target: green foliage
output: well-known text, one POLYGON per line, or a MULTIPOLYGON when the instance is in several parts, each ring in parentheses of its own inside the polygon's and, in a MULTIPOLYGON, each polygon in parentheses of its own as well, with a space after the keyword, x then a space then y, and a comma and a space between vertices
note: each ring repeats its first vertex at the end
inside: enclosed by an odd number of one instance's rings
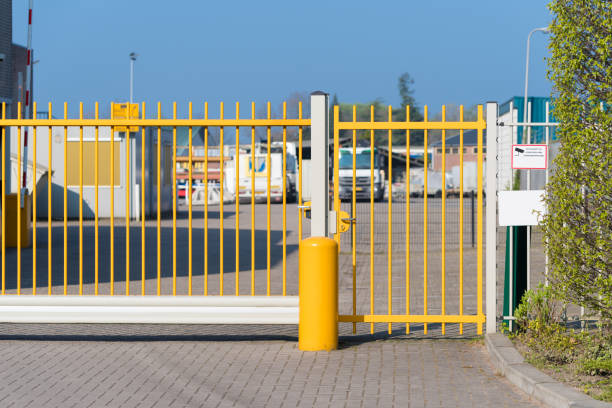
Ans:
POLYGON ((557 304, 553 298, 551 288, 540 283, 537 290, 530 290, 526 291, 522 298, 520 303, 515 312, 515 317, 518 330, 523 331, 535 328, 537 331, 539 326, 550 326, 559 321, 559 312, 557 304))
POLYGON ((552 0, 549 7, 554 16, 551 31, 549 75, 554 84, 553 97, 554 101, 553 114, 561 124, 556 132, 561 144, 560 151, 555 160, 546 196, 547 212, 543 218, 543 230, 549 261, 549 278, 555 291, 564 302, 578 304, 606 319, 612 319, 612 81, 612 2, 605 0, 552 0))
POLYGON ((590 375, 612 375, 612 359, 590 359, 582 362, 581 367, 581 372, 590 375))

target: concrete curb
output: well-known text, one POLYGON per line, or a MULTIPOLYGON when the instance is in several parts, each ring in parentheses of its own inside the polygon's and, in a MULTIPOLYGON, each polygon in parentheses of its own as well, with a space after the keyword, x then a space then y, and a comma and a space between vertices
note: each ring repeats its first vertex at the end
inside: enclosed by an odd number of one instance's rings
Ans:
POLYGON ((498 333, 485 335, 485 343, 488 351, 498 372, 503 375, 513 384, 533 398, 552 408, 581 408, 612 407, 612 404, 596 400, 565 385, 555 380, 529 364, 525 363, 523 358, 507 337, 498 333))

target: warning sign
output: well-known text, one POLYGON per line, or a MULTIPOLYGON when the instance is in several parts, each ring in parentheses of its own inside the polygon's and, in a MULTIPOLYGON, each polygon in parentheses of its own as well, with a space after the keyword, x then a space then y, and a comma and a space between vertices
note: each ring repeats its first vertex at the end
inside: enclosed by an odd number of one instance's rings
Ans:
MULTIPOLYGON (((113 103, 112 107, 114 119, 139 119, 139 104, 121 103, 113 103)), ((115 131, 120 132, 124 132, 128 131, 128 126, 115 126, 115 131)), ((137 126, 129 126, 129 131, 134 132, 138 131, 139 127, 137 126)))
POLYGON ((533 144, 522 144, 520 145, 512 145, 512 169, 547 169, 547 145, 533 144))

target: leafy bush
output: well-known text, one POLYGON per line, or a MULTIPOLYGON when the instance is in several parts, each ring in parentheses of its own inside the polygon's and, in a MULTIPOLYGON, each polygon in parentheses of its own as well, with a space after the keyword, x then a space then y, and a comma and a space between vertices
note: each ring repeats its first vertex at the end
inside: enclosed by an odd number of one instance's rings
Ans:
POLYGON ((540 283, 537 290, 530 290, 526 291, 522 298, 520 303, 515 312, 515 319, 518 331, 525 331, 530 329, 530 327, 538 329, 533 325, 542 326, 548 326, 557 323, 559 316, 557 302, 553 299, 553 295, 550 287, 545 286, 540 283))
POLYGON ((543 218, 544 239, 549 259, 550 282, 563 301, 583 306, 606 319, 612 319, 612 68, 612 3, 608 0, 552 0, 549 6, 554 16, 551 26, 549 77, 553 82, 553 114, 560 124, 556 132, 561 144, 546 191, 547 212, 543 218))

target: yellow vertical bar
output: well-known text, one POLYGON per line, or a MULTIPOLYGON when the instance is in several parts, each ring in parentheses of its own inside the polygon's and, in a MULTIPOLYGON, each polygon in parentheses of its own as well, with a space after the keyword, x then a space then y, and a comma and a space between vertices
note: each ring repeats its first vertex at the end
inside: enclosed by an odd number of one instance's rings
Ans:
MULTIPOLYGON (((176 241, 177 241, 176 232, 176 207, 177 203, 176 180, 176 126, 173 126, 173 195, 173 247, 172 286, 172 290, 173 296, 176 296, 176 278, 177 274, 176 259, 177 246, 176 241)), ((173 119, 176 120, 176 102, 173 102, 173 119)), ((190 241, 190 252, 191 250, 191 239, 190 241)), ((190 254, 190 260, 191 258, 191 252, 190 254)), ((191 109, 191 102, 190 107, 191 109)), ((191 212, 190 215, 191 218, 191 212)))
MULTIPOLYGON (((478 114, 477 119, 479 124, 477 136, 478 157, 477 176, 478 180, 477 203, 477 284, 477 312, 478 316, 482 316, 483 299, 482 301, 483 264, 483 210, 482 206, 483 202, 483 125, 483 109, 482 105, 478 105, 478 114)), ((478 335, 482 334, 482 323, 477 323, 477 333, 478 335)))
MULTIPOLYGON (((67 295, 67 285, 68 275, 67 271, 68 265, 68 252, 67 250, 68 246, 67 223, 67 159, 67 128, 68 127, 64 126, 64 203, 63 201, 64 207, 64 295, 67 295)), ((64 119, 67 119, 68 114, 67 111, 67 101, 64 104, 64 119)))
MULTIPOLYGON (((48 186, 47 190, 48 196, 47 209, 48 215, 47 219, 48 223, 48 295, 52 295, 52 221, 52 169, 52 150, 53 152, 52 143, 52 126, 48 126, 48 186)), ((52 103, 48 102, 48 119, 52 118, 52 103)), ((4 203, 2 208, 5 208, 4 203)), ((4 164, 3 166, 3 172, 4 170, 4 164)), ((4 236, 4 230, 3 232, 3 238, 4 236)), ((3 261, 4 259, 4 253, 3 255, 3 261)))
MULTIPOLYGON (((32 204, 33 208, 32 219, 32 229, 33 247, 32 270, 33 279, 32 288, 32 294, 36 296, 37 278, 37 225, 37 192, 36 185, 37 163, 37 127, 32 125, 32 132, 33 136, 32 143, 33 163, 32 178, 33 182, 32 195, 32 204)), ((37 106, 36 102, 33 102, 33 119, 36 120, 37 106)))
MULTIPOLYGON (((143 126, 141 130, 141 203, 140 207, 141 217, 141 295, 144 296, 146 292, 145 282, 146 280, 146 234, 145 227, 146 211, 145 196, 146 176, 145 172, 146 166, 146 158, 145 153, 146 149, 145 144, 145 127, 143 126)), ((146 119, 146 106, 145 102, 142 102, 142 119, 146 119)))
MULTIPOLYGON (((459 218, 459 311, 460 315, 463 315, 463 241, 463 223, 464 219, 463 196, 464 192, 463 187, 463 130, 460 130, 459 158, 460 176, 460 184, 459 205, 460 209, 459 218)), ((464 118, 464 112, 463 105, 460 105, 460 122, 463 122, 464 118)), ((463 322, 459 324, 460 334, 463 334, 463 322)))
MULTIPOLYGON (((445 281, 446 253, 445 249, 446 227, 445 223, 446 217, 446 180, 445 176, 446 164, 446 151, 445 144, 446 132, 443 128, 442 133, 442 163, 441 161, 442 169, 442 201, 441 216, 442 220, 441 231, 441 302, 441 314, 445 316, 445 281)), ((444 104, 442 107, 442 122, 445 122, 446 118, 446 108, 444 104)), ((443 336, 445 333, 445 323, 441 323, 441 330, 443 336)))
MULTIPOLYGON (((374 169, 375 165, 374 144, 374 130, 371 128, 370 135, 370 314, 374 315, 374 240, 374 169)), ((370 122, 374 123, 375 114, 373 104, 370 107, 370 122)), ((370 329, 372 335, 374 332, 374 323, 370 323, 370 329)), ((383 183, 383 190, 384 188, 384 181, 383 183)))
MULTIPOLYGON (((239 190, 239 168, 240 138, 239 140, 240 132, 239 126, 236 126, 235 133, 235 172, 235 223, 235 295, 239 296, 239 270, 240 272, 239 255, 240 232, 239 223, 239 197, 240 199, 239 190)), ((239 102, 236 102, 236 120, 239 120, 239 102)))
MULTIPOLYGON (((255 295, 255 191, 255 168, 256 164, 255 153, 255 129, 254 125, 251 129, 251 164, 250 168, 251 182, 251 296, 255 295)), ((251 102, 251 113, 252 119, 255 119, 255 102, 251 102)))
MULTIPOLYGON (((424 287, 423 291, 424 301, 424 315, 428 315, 427 306, 427 273, 428 241, 427 227, 428 227, 427 207, 428 195, 428 144, 428 131, 426 128, 424 131, 424 189, 423 193, 424 203, 424 224, 423 228, 424 238, 424 251, 423 255, 424 269, 424 287)), ((428 108, 426 104, 424 107, 424 121, 428 122, 428 108)), ((424 334, 427 334, 428 325, 425 322, 424 327, 424 334)))
MULTIPOLYGON (((266 161, 267 183, 267 256, 267 296, 270 296, 271 288, 270 278, 271 262, 271 243, 270 210, 271 178, 271 127, 267 125, 267 152, 266 161)), ((271 119, 271 107, 270 102, 267 102, 267 119, 271 119)))
MULTIPOLYGON (((339 122, 339 106, 335 105, 334 108, 334 145, 333 152, 334 156, 333 161, 333 170, 334 190, 333 194, 334 200, 334 209, 336 216, 335 225, 338 226, 338 216, 340 208, 339 191, 339 130, 337 125, 339 122)), ((340 233, 338 232, 338 228, 336 228, 336 232, 334 235, 334 239, 336 240, 338 247, 338 251, 340 251, 340 233)))
MULTIPOLYGON (((2 128, 2 159, 1 157, 2 166, 2 229, 2 295, 5 295, 6 287, 6 210, 6 171, 5 167, 6 163, 5 155, 6 149, 6 131, 4 125, 2 128)), ((6 103, 2 101, 2 119, 6 119, 6 103)), ((51 151, 51 147, 49 147, 49 151, 51 151)))
MULTIPOLYGON (((388 208, 388 280, 388 314, 392 315, 392 131, 388 129, 388 208)), ((392 122, 392 107, 388 106, 388 121, 392 122)), ((392 324, 388 323, 388 333, 392 334, 392 324)))
MULTIPOLYGON (((283 141, 282 164, 282 176, 283 174, 282 190, 283 194, 282 199, 282 238, 283 251, 282 268, 282 293, 284 297, 286 294, 286 251, 287 247, 286 236, 286 194, 287 186, 286 177, 287 179, 286 171, 287 167, 286 156, 286 126, 283 126, 283 141)), ((287 109, 286 102, 283 102, 283 119, 287 120, 287 109)))
MULTIPOLYGON (((405 238, 406 244, 405 248, 406 254, 405 266, 406 270, 405 272, 406 276, 406 315, 410 315, 410 131, 406 129, 406 178, 405 176, 406 184, 406 211, 405 238)), ((406 105, 406 122, 410 122, 410 106, 406 105)), ((410 324, 406 322, 406 334, 409 334, 410 328, 410 324)))
MULTIPOLYGON (((21 208, 20 204, 21 190, 21 175, 16 179, 18 180, 17 199, 18 201, 16 206, 17 216, 17 284, 17 293, 19 296, 21 289, 21 208)), ((17 126, 17 131, 18 153, 17 162, 20 166, 22 161, 21 157, 22 153, 21 147, 22 145, 21 134, 21 126, 17 126)), ((18 102, 18 106, 17 119, 20 120, 21 118, 21 102, 18 102)), ((1 153, 5 154, 5 150, 1 153)))
MULTIPOLYGON (((94 216, 95 218, 94 225, 95 229, 94 256, 94 292, 97 297, 99 289, 99 233, 98 212, 99 190, 99 127, 95 125, 94 160, 95 196, 95 212, 94 216)), ((95 116, 96 122, 99 118, 99 106, 97 101, 95 104, 95 116)))
MULTIPOLYGON (((220 213, 219 217, 220 229, 219 227, 220 235, 220 295, 223 295, 224 284, 223 280, 224 268, 224 219, 224 163, 225 159, 224 152, 224 127, 221 125, 220 132, 220 213)), ((220 119, 224 120, 224 103, 220 102, 220 119)))
MULTIPOLYGON (((204 169, 205 175, 205 190, 204 197, 205 195, 204 208, 204 295, 208 295, 208 165, 209 167, 208 158, 208 128, 207 125, 204 129, 205 157, 204 169)), ((208 120, 208 102, 205 102, 204 107, 204 118, 208 120)))
MULTIPOLYGON (((193 239, 192 226, 192 206, 193 196, 192 192, 193 174, 193 157, 192 126, 190 126, 188 130, 188 174, 188 191, 187 193, 189 198, 188 219, 188 253, 189 257, 188 264, 188 295, 192 296, 192 276, 193 272, 192 268, 193 260, 193 252, 192 243, 193 239)), ((189 102, 188 109, 188 117, 191 122, 192 119, 192 102, 189 102)), ((173 293, 175 293, 176 281, 175 275, 173 275, 173 293)))
MULTIPOLYGON (((302 238, 302 232, 303 224, 302 226, 303 209, 301 208, 302 204, 302 158, 303 128, 300 126, 298 129, 298 146, 299 150, 298 155, 298 216, 298 245, 302 238)), ((298 104, 298 118, 302 120, 302 103, 301 100, 298 104)))
MULTIPOLYGON (((353 316, 356 316, 356 224, 355 220, 351 220, 351 224, 352 246, 351 250, 352 254, 352 312, 353 316)), ((356 130, 353 130, 352 139, 352 200, 351 205, 352 209, 351 214, 351 218, 356 218, 356 156, 357 134, 356 130)), ((353 122, 356 122, 357 116, 356 105, 353 105, 353 122)), ((356 323, 353 322, 352 326, 353 333, 356 333, 356 323)))
MULTIPOLYGON (((161 146, 162 142, 161 127, 158 126, 157 131, 157 177, 157 248, 157 296, 161 295, 161 168, 161 146)), ((158 100, 157 107, 157 118, 161 120, 161 104, 158 100)))
MULTIPOLYGON (((114 295, 114 184, 114 165, 115 161, 114 152, 114 139, 115 127, 111 125, 110 146, 110 156, 111 160, 110 171, 110 296, 114 295)), ((111 119, 114 119, 113 108, 113 104, 111 101, 111 119)))
MULTIPOLYGON (((79 295, 83 295, 83 127, 82 124, 79 128, 79 295)), ((83 103, 80 101, 79 108, 79 119, 83 121, 83 103)))
MULTIPOLYGON (((126 155, 125 186, 126 191, 125 200, 125 254, 125 283, 126 287, 124 295, 129 296, 130 272, 130 204, 129 206, 130 198, 130 130, 128 125, 125 132, 126 155)), ((128 119, 131 119, 130 113, 132 104, 128 104, 128 119)))

